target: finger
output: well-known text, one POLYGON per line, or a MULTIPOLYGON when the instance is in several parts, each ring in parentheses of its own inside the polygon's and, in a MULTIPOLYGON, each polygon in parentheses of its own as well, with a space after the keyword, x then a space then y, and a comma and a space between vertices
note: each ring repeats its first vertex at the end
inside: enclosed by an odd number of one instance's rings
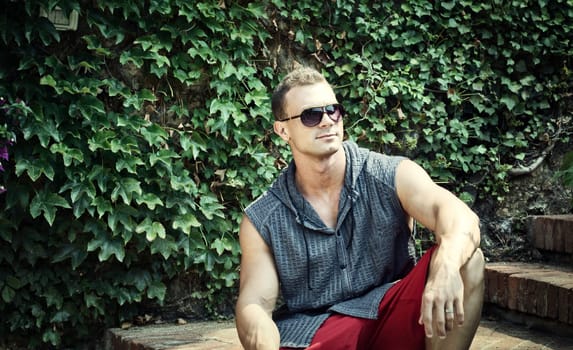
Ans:
POLYGON ((433 322, 432 309, 433 304, 425 295, 422 299, 420 314, 419 324, 423 325, 424 327, 426 337, 432 338, 433 334, 433 331, 432 320, 433 322))
POLYGON ((445 338, 446 334, 446 327, 445 314, 444 310, 445 308, 443 303, 439 303, 435 304, 433 315, 434 319, 434 325, 436 333, 440 338, 445 338))
POLYGON ((452 302, 447 302, 444 310, 445 318, 445 328, 447 332, 453 330, 454 326, 455 312, 454 303, 452 302))
POLYGON ((465 316, 463 304, 463 300, 456 299, 454 303, 455 315, 457 322, 458 326, 459 326, 463 325, 465 318, 465 316))

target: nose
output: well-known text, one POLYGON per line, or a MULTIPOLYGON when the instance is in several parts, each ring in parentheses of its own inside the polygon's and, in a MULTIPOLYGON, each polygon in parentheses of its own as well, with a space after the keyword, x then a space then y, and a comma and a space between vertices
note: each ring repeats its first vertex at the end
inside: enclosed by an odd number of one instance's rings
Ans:
POLYGON ((334 121, 333 121, 325 110, 323 110, 322 115, 321 121, 320 121, 319 125, 323 125, 325 122, 326 119, 326 124, 329 125, 335 124, 334 121))

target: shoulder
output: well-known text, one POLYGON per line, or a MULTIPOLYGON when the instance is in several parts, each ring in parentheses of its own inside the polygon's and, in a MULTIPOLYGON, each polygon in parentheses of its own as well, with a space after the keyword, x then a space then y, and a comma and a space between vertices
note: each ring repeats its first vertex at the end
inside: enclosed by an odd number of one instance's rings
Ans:
POLYGON ((397 167, 400 162, 408 158, 403 156, 389 155, 374 151, 367 149, 369 148, 362 147, 358 145, 353 141, 345 141, 344 144, 345 151, 347 152, 348 156, 353 162, 360 163, 366 162, 366 165, 370 166, 394 169, 397 167))
POLYGON ((281 221, 281 217, 284 217, 286 208, 283 202, 271 188, 252 202, 252 203, 245 208, 244 213, 249 220, 268 245, 271 242, 272 226, 281 221))
POLYGON ((272 191, 268 190, 260 196, 245 208, 245 213, 253 223, 257 226, 257 223, 261 222, 268 218, 270 213, 277 209, 281 204, 281 202, 276 195, 274 195, 272 191))
POLYGON ((398 169, 401 164, 407 162, 408 158, 401 156, 396 156, 383 154, 376 152, 370 152, 366 165, 365 169, 368 174, 377 178, 392 187, 394 187, 398 169))

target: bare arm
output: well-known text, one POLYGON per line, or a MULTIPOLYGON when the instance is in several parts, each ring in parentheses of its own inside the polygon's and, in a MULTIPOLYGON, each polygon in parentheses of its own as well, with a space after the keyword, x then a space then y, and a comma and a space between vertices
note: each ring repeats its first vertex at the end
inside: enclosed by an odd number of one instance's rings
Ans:
POLYGON ((444 310, 453 310, 460 326, 464 321, 463 292, 463 283, 460 273, 460 269, 471 257, 479 246, 480 240, 479 218, 466 204, 450 192, 434 183, 426 172, 419 166, 411 161, 407 160, 400 163, 396 175, 396 184, 398 195, 406 212, 427 228, 433 231, 439 246, 433 256, 422 302, 420 323, 424 324, 427 336, 432 337, 436 332, 439 337, 445 337, 448 326, 454 319, 447 319, 444 310))
POLYGON ((239 337, 243 346, 247 350, 278 350, 280 343, 280 336, 277 328, 271 316, 277 300, 279 287, 278 276, 271 251, 248 218, 244 215, 240 228, 240 244, 242 249, 239 296, 236 306, 236 324, 239 337))

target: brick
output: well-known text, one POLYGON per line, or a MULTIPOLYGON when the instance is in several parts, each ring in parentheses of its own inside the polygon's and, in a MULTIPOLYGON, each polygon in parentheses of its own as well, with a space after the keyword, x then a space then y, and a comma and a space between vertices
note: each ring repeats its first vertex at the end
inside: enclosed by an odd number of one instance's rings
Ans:
POLYGON ((541 228, 541 222, 538 216, 530 216, 526 218, 527 231, 529 240, 534 247, 541 249, 545 249, 545 244, 544 235, 540 234, 541 228))
POLYGON ((533 314, 537 314, 542 311, 544 299, 546 292, 545 284, 541 283, 528 275, 527 278, 524 278, 525 289, 527 297, 525 299, 524 307, 521 311, 526 313, 533 314))
POLYGON ((573 226, 573 223, 571 223, 569 227, 568 225, 568 233, 565 234, 564 239, 564 252, 569 254, 573 254, 573 233, 570 231, 573 231, 573 228, 570 227, 573 226))
POLYGON ((535 296, 535 301, 527 311, 531 314, 537 315, 541 317, 547 317, 548 313, 548 306, 549 302, 548 293, 548 284, 533 279, 529 281, 532 287, 530 290, 536 291, 535 296))
POLYGON ((543 317, 548 317, 549 309, 549 304, 555 300, 550 298, 549 293, 549 286, 552 284, 556 284, 560 279, 563 274, 561 271, 554 271, 546 269, 543 269, 538 272, 533 272, 526 275, 525 278, 527 281, 528 304, 525 312, 543 317))
POLYGON ((498 272, 494 270, 489 270, 489 272, 485 274, 485 277, 484 281, 485 285, 484 295, 484 299, 486 302, 497 303, 499 302, 499 297, 497 293, 498 289, 498 285, 497 280, 498 276, 498 272))
POLYGON ((538 276, 547 273, 547 271, 542 269, 539 271, 536 270, 532 271, 525 269, 523 273, 515 273, 509 277, 510 282, 508 287, 515 289, 510 292, 511 295, 515 295, 515 310, 526 313, 529 313, 536 308, 536 301, 537 293, 535 280, 533 280, 534 276, 538 276))
POLYGON ((568 307, 569 295, 569 291, 568 289, 560 288, 559 291, 558 303, 559 305, 558 319, 559 321, 567 323, 568 321, 569 316, 568 307))
POLYGON ((520 296, 519 286, 520 282, 520 278, 514 275, 509 275, 507 279, 507 307, 511 310, 518 310, 518 303, 519 303, 518 299, 520 296))
MULTIPOLYGON (((566 247, 565 246, 565 238, 567 234, 567 230, 565 226, 560 222, 562 221, 556 221, 558 222, 554 222, 553 229, 553 233, 554 241, 553 250, 557 252, 565 252, 566 247)), ((573 235, 573 230, 572 233, 573 235)))
POLYGON ((528 307, 532 300, 531 299, 534 294, 531 296, 527 287, 528 283, 528 278, 526 277, 530 274, 522 274, 520 275, 514 275, 519 281, 519 285, 517 293, 518 297, 517 298, 517 310, 521 312, 527 313, 528 307))
POLYGON ((236 350, 243 349, 240 345, 237 333, 232 322, 225 322, 221 323, 213 322, 199 322, 182 325, 151 325, 143 327, 135 327, 125 330, 116 328, 107 330, 107 337, 110 345, 105 348, 109 350, 159 350, 164 349, 177 350, 196 350, 201 349, 236 350))
POLYGON ((501 307, 566 323, 573 324, 573 270, 566 268, 556 268, 545 266, 541 264, 515 263, 491 263, 486 265, 487 294, 487 300, 501 307))
POLYGON ((491 263, 486 265, 486 274, 489 287, 496 288, 487 292, 489 301, 503 307, 507 307, 511 302, 511 308, 515 310, 517 306, 517 300, 519 285, 519 280, 510 281, 510 276, 511 276, 517 273, 539 270, 539 266, 524 264, 526 263, 491 263), (517 288, 516 289, 513 294, 510 294, 510 288, 517 288), (513 285, 510 287, 510 282, 513 285))
POLYGON ((551 301, 548 305, 547 312, 547 317, 551 319, 558 319, 559 313, 559 305, 557 301, 559 300, 559 290, 560 290, 559 286, 558 286, 554 284, 549 284, 548 287, 548 301, 551 301))
POLYGON ((551 251, 556 251, 556 248, 560 245, 558 244, 560 243, 556 242, 555 231, 551 225, 550 221, 546 220, 546 218, 542 218, 542 230, 541 234, 545 235, 544 236, 544 249, 551 251))
POLYGON ((568 323, 571 325, 573 325, 573 287, 570 287, 569 290, 569 299, 568 304, 569 312, 568 323))
POLYGON ((551 305, 555 304, 555 299, 551 297, 551 291, 550 293, 551 284, 546 281, 536 281, 537 285, 538 295, 537 293, 536 307, 535 311, 531 313, 543 317, 549 317, 551 308, 551 305))
POLYGON ((564 315, 563 316, 564 322, 570 324, 568 325, 573 325, 573 280, 569 280, 566 284, 561 285, 561 289, 565 295, 564 299, 564 304, 560 304, 560 310, 562 307, 564 315))
POLYGON ((573 215, 555 215, 553 216, 534 216, 528 218, 528 233, 530 241, 536 248, 558 252, 573 253, 573 215))
POLYGON ((508 305, 508 275, 503 273, 498 273, 497 278, 497 284, 499 289, 497 290, 497 294, 499 302, 498 302, 501 307, 507 307, 508 305))

